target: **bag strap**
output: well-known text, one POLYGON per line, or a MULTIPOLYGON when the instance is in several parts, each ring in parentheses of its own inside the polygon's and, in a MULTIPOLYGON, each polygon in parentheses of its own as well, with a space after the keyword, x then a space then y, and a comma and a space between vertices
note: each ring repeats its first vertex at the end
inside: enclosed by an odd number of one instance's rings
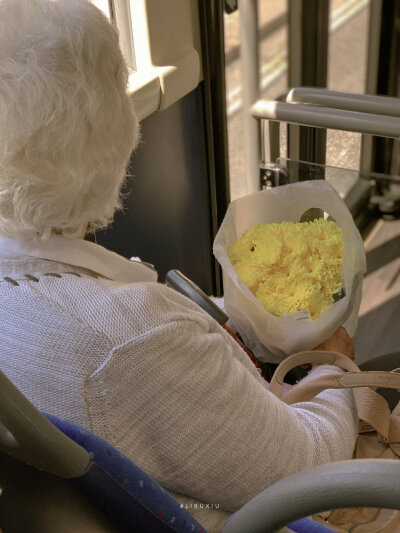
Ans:
MULTIPOLYGON (((337 352, 327 351, 305 351, 299 352, 288 357, 281 362, 275 371, 270 383, 269 390, 278 397, 282 399, 283 395, 283 384, 285 376, 289 371, 298 366, 304 364, 324 364, 333 365, 351 372, 360 372, 360 370, 356 364, 344 355, 337 352)), ((306 400, 298 400, 302 402, 306 400)))
POLYGON ((400 443, 400 419, 397 413, 391 413, 388 405, 385 399, 379 394, 367 387, 353 390, 358 415, 360 419, 376 430, 384 439, 387 443, 400 443))
POLYGON ((371 426, 387 441, 393 443, 400 443, 400 419, 398 411, 391 413, 388 405, 385 399, 369 387, 390 388, 400 390, 400 374, 398 369, 392 372, 372 371, 362 372, 355 363, 343 355, 335 352, 314 351, 316 352, 300 352, 284 360, 278 367, 271 381, 270 390, 289 405, 310 400, 326 389, 342 389, 353 388, 358 417, 371 426), (307 362, 329 364, 339 367, 350 372, 342 374, 331 374, 311 379, 297 385, 283 397, 283 380, 287 372, 296 366, 307 362))
POLYGON ((290 404, 307 401, 314 397, 324 390, 330 388, 336 389, 349 388, 363 388, 370 387, 379 388, 400 389, 400 375, 396 373, 377 371, 370 371, 364 372, 360 371, 341 374, 327 375, 318 377, 299 384, 288 392, 282 399, 285 403, 290 404))

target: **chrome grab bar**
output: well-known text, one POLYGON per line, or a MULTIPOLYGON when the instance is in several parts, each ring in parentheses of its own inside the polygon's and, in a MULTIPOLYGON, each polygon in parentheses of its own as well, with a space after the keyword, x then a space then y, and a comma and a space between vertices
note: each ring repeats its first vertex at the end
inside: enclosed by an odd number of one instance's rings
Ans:
POLYGON ((252 106, 251 111, 254 118, 259 119, 267 119, 273 121, 280 121, 307 126, 341 130, 392 138, 400 138, 400 118, 395 116, 381 115, 356 111, 345 110, 336 108, 334 109, 308 104, 282 102, 274 100, 271 101, 259 100, 252 106))
POLYGON ((375 114, 376 115, 386 115, 396 117, 400 117, 400 99, 386 96, 361 94, 341 92, 318 88, 298 87, 287 91, 284 102, 295 103, 310 104, 328 108, 375 114))

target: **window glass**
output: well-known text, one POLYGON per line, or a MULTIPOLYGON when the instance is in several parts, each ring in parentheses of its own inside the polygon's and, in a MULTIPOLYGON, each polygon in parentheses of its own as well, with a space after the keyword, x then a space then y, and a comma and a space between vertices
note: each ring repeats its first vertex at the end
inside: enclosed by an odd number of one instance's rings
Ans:
POLYGON ((106 16, 114 22, 118 27, 121 49, 129 68, 132 71, 136 70, 135 65, 135 61, 132 30, 132 23, 129 0, 89 0, 95 5, 104 12, 106 16))
POLYGON ((92 3, 106 14, 107 17, 110 18, 110 9, 109 0, 91 0, 92 3))

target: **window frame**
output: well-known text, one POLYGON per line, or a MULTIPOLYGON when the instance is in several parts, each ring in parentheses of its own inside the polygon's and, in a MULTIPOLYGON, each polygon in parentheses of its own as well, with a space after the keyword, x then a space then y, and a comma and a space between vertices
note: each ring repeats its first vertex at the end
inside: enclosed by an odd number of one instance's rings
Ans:
POLYGON ((159 110, 165 109, 196 88, 202 79, 200 31, 198 0, 136 0, 108 0, 110 20, 117 26, 120 36, 120 45, 129 69, 129 83, 128 90, 140 120, 159 110))

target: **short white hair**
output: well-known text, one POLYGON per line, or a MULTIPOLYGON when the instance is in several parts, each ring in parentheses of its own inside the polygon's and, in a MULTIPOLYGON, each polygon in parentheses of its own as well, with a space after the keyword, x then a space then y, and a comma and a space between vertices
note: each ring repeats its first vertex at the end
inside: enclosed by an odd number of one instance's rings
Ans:
POLYGON ((0 234, 10 237, 29 238, 46 238, 55 231, 73 238, 82 232, 82 226, 87 223, 91 230, 107 226, 112 218, 115 210, 120 207, 120 192, 130 155, 138 142, 139 126, 127 91, 128 71, 119 47, 117 31, 103 14, 87 0, 0 0, 0 234))

